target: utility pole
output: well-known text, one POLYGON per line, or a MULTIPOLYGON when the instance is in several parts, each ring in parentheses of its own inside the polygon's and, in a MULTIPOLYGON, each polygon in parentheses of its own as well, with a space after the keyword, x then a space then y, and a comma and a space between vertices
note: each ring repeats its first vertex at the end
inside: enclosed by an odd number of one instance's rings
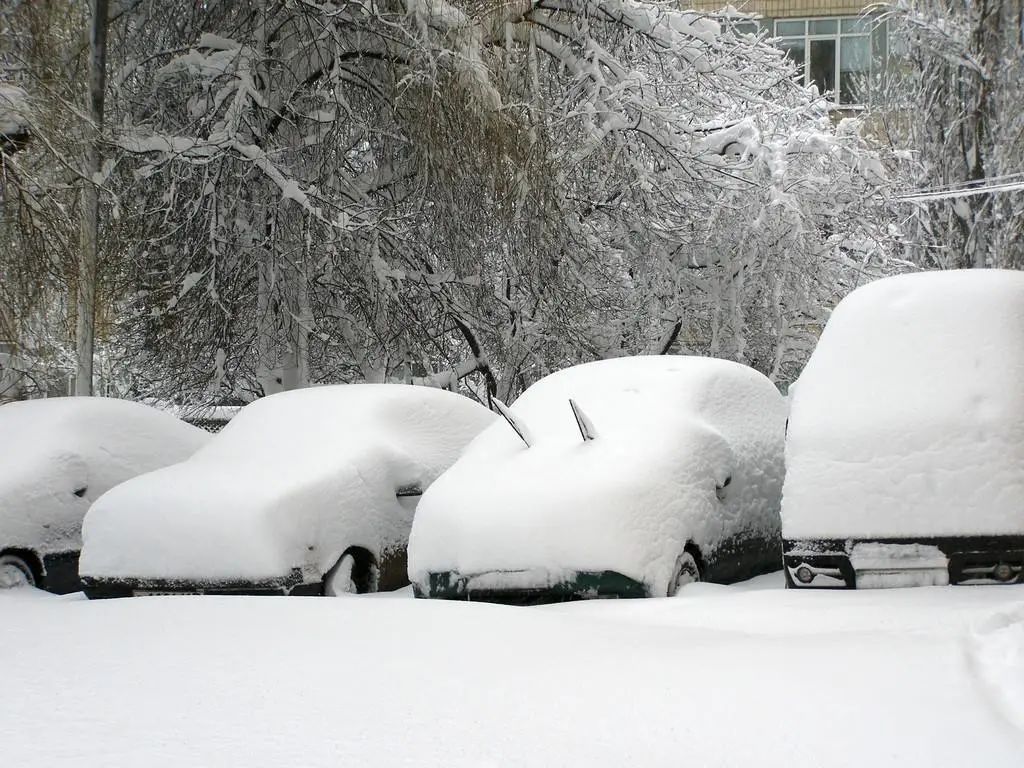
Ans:
POLYGON ((97 179, 102 163, 100 144, 103 125, 108 0, 93 0, 89 63, 89 113, 90 123, 86 131, 83 170, 85 178, 82 188, 80 246, 78 260, 78 278, 76 312, 76 351, 77 365, 75 395, 93 395, 93 373, 99 216, 99 191, 97 179))

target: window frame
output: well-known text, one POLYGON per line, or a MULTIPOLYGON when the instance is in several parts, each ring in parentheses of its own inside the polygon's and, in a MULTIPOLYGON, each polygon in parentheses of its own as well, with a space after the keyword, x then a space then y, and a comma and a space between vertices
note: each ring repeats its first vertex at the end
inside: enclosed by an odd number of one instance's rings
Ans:
POLYGON ((863 101, 844 103, 840 101, 842 86, 840 67, 842 52, 842 42, 844 38, 867 39, 867 75, 871 72, 874 50, 873 29, 868 18, 860 16, 838 16, 829 16, 777 17, 772 22, 773 40, 777 46, 787 41, 799 41, 803 42, 804 56, 800 78, 802 83, 807 85, 810 68, 811 40, 830 40, 835 42, 835 52, 833 66, 833 75, 835 86, 830 97, 827 92, 822 94, 833 108, 850 109, 863 109, 863 101), (810 33, 811 22, 834 21, 836 31, 829 33, 810 33), (803 22, 803 35, 787 34, 780 34, 778 30, 779 24, 803 22), (863 31, 843 32, 843 21, 857 21, 864 25, 863 31))

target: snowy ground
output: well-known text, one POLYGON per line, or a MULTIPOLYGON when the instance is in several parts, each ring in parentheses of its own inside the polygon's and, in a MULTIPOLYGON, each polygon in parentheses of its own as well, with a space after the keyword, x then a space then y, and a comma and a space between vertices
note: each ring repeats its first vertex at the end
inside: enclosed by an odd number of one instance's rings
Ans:
POLYGON ((94 602, 24 591, 0 595, 0 751, 5 765, 60 766, 422 766, 904 766, 1019 765, 1024 757, 1024 586, 943 588, 817 593, 783 590, 777 574, 733 587, 689 585, 674 599, 593 602, 533 608, 410 600, 407 593, 363 599, 160 597, 94 602))

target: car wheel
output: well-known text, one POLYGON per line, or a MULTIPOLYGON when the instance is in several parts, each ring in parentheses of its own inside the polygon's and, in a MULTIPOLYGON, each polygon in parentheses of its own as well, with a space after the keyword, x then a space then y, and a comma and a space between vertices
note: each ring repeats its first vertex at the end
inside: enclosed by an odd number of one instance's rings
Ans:
POLYGON ((353 576, 356 564, 355 557, 350 553, 345 553, 324 578, 324 596, 335 596, 349 594, 356 594, 360 591, 353 576))
POLYGON ((12 588, 37 585, 31 568, 27 562, 20 557, 12 554, 0 555, 0 589, 12 588))
POLYGON ((684 552, 677 560, 673 575, 669 583, 668 592, 669 597, 676 595, 680 588, 687 584, 701 581, 701 576, 698 564, 694 556, 689 552, 684 552))
POLYGON ((377 563, 372 553, 364 548, 355 546, 345 550, 337 562, 325 575, 322 582, 322 595, 329 596, 370 593, 378 591, 379 576, 377 563))

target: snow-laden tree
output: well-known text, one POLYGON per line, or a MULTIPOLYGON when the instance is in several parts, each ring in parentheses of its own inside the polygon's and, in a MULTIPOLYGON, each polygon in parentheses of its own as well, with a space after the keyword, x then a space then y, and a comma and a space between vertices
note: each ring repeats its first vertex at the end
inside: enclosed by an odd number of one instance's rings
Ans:
MULTIPOLYGON (((510 397, 552 368, 605 356, 665 351, 715 354, 748 362, 784 384, 795 375, 830 306, 857 282, 891 268, 878 163, 849 121, 835 129, 823 102, 798 84, 791 63, 768 43, 733 31, 731 15, 706 16, 632 0, 455 3, 427 0, 379 2, 111 0, 103 171, 90 180, 100 183, 102 292, 100 337, 116 341, 118 368, 134 393, 194 398, 222 391, 255 395, 319 381, 422 380, 510 397)), ((53 172, 78 155, 85 128, 74 124, 74 97, 58 99, 69 126, 38 158, 71 192, 82 179, 53 172)), ((54 69, 63 67, 84 106, 85 19, 69 15, 54 69)), ((74 196, 61 226, 36 225, 39 236, 72 244, 77 223, 74 196)))
MULTIPOLYGON (((884 136, 903 153, 915 174, 915 188, 941 190, 979 186, 1004 186, 1006 181, 1024 181, 1024 11, 1023 0, 902 0, 889 6, 883 17, 889 25, 894 53, 884 88, 878 90, 877 119, 884 136)), ((1024 192, 1003 190, 989 194, 950 195, 904 208, 913 258, 924 266, 946 268, 981 266, 1024 268, 1024 192)))
POLYGON ((794 82, 792 66, 765 42, 733 32, 728 17, 713 18, 627 0, 460 3, 434 2, 296 2, 143 4, 127 16, 121 36, 128 49, 112 78, 123 116, 111 138, 122 153, 120 211, 139 232, 122 326, 154 387, 161 381, 265 392, 322 380, 422 378, 441 384, 471 375, 507 398, 551 368, 596 357, 665 350, 719 354, 752 363, 781 381, 790 379, 822 321, 824 308, 884 260, 886 231, 873 227, 879 166, 850 125, 836 133, 821 102, 794 82))
POLYGON ((78 218, 77 190, 83 181, 79 166, 81 123, 76 90, 82 81, 74 66, 79 30, 85 22, 81 7, 60 2, 41 0, 37 2, 14 2, 0 6, 0 89, 19 96, 6 102, 10 111, 5 121, 0 103, 0 122, 16 125, 22 138, 12 142, 0 140, 0 340, 12 346, 11 364, 21 396, 62 390, 66 385, 66 371, 75 365, 73 319, 67 309, 74 305, 78 218))

